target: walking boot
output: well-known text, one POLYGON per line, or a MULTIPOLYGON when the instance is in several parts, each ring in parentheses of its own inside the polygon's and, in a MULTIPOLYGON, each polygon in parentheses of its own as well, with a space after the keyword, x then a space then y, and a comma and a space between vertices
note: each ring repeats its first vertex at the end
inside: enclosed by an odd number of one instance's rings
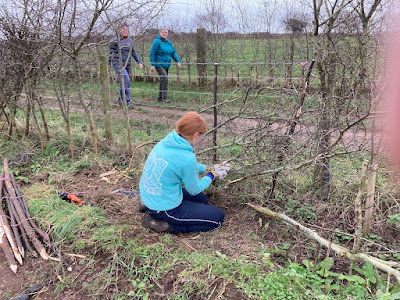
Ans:
POLYGON ((143 218, 142 222, 142 226, 145 228, 148 228, 160 233, 163 232, 167 232, 171 231, 172 227, 172 225, 168 223, 163 221, 157 220, 153 218, 148 214, 146 214, 143 218))
POLYGON ((138 211, 143 213, 147 211, 147 208, 141 199, 140 195, 138 198, 139 204, 138 209, 140 210, 138 211))

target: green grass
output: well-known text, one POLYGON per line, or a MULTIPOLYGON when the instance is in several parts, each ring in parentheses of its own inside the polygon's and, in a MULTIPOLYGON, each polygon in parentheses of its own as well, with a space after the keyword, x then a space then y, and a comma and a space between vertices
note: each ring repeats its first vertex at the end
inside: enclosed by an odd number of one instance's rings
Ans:
MULTIPOLYGON (((62 239, 64 244, 72 243, 72 251, 95 246, 98 252, 109 253, 107 259, 101 261, 101 269, 90 284, 83 285, 93 293, 118 282, 115 271, 124 272, 124 281, 131 282, 130 293, 118 292, 113 295, 114 299, 127 299, 131 297, 145 298, 157 291, 162 284, 163 275, 177 266, 182 266, 177 278, 180 285, 170 292, 168 299, 182 299, 196 297, 213 297, 221 292, 221 286, 209 286, 218 278, 222 278, 226 284, 231 283, 250 299, 344 299, 350 295, 355 299, 372 299, 364 286, 366 282, 362 274, 357 275, 349 284, 344 283, 351 278, 329 271, 333 264, 332 258, 323 277, 318 270, 324 270, 325 262, 320 263, 317 272, 313 271, 312 263, 304 261, 304 265, 290 264, 285 268, 276 270, 272 259, 261 250, 258 259, 251 259, 247 256, 232 258, 219 252, 194 252, 175 248, 168 234, 158 242, 146 245, 139 239, 125 239, 122 233, 131 229, 126 225, 110 225, 100 209, 91 207, 78 208, 57 199, 53 191, 43 186, 34 185, 25 190, 27 194, 42 195, 28 201, 29 208, 32 214, 50 221, 53 229, 51 234, 56 241, 62 239), (82 245, 81 241, 81 236, 86 237, 82 245)), ((67 287, 71 288, 71 277, 66 277, 57 286, 55 293, 57 294, 67 287)))
MULTIPOLYGON (((286 244, 277 244, 275 249, 260 248, 250 255, 231 257, 217 250, 194 252, 181 247, 168 235, 161 236, 156 242, 148 243, 143 236, 125 238, 131 232, 131 225, 112 222, 99 207, 87 207, 79 208, 60 199, 51 184, 46 182, 26 186, 22 192, 27 195, 29 208, 32 215, 49 221, 52 229, 50 233, 55 245, 62 244, 71 252, 84 253, 90 249, 87 259, 81 262, 89 267, 86 272, 95 274, 92 281, 83 285, 90 294, 96 294, 122 282, 129 286, 128 290, 116 290, 112 295, 113 299, 129 299, 133 298, 144 299, 156 293, 163 293, 164 275, 179 267, 180 272, 176 276, 174 288, 169 291, 168 299, 187 299, 199 297, 212 298, 222 293, 229 283, 250 299, 343 299, 350 295, 355 299, 372 299, 365 287, 365 274, 358 274, 357 280, 347 284, 345 278, 335 273, 327 273, 326 277, 318 273, 322 265, 314 272, 311 263, 296 264, 290 263, 282 267, 275 267, 282 263, 271 255, 277 251, 286 251, 286 244), (96 253, 102 253, 102 258, 96 258, 96 253)), ((35 174, 51 173, 50 177, 62 171, 65 176, 73 176, 74 172, 87 165, 91 160, 82 155, 65 170, 62 160, 56 158, 63 157, 58 148, 53 153, 50 147, 49 153, 36 158, 41 167, 35 168, 35 174)), ((71 289, 78 284, 67 274, 53 292, 57 295, 67 288, 71 289)), ((374 286, 370 285, 378 299, 384 299, 385 294, 374 286)), ((298 218, 305 218, 312 211, 310 207, 308 212, 298 212, 298 218)), ((394 297, 396 290, 391 285, 391 293, 385 296, 394 297)), ((253 241, 260 241, 256 234, 253 241)), ((46 223, 41 224, 46 230, 46 223)), ((212 238, 209 243, 212 247, 212 238)))
POLYGON ((52 234, 57 241, 71 242, 76 239, 76 235, 78 232, 83 233, 90 230, 91 228, 100 226, 105 221, 105 214, 97 207, 85 206, 79 209, 76 205, 68 203, 60 198, 57 194, 57 192, 46 185, 32 185, 27 192, 36 196, 33 198, 28 196, 28 204, 31 214, 35 216, 38 216, 49 222, 52 229, 52 234))
MULTIPOLYGON (((126 225, 111 225, 99 208, 89 207, 78 208, 73 205, 67 204, 56 196, 54 191, 45 186, 33 185, 26 189, 27 194, 41 196, 29 197, 28 203, 31 214, 47 220, 52 224, 52 237, 57 241, 62 240, 64 245, 73 243, 71 251, 75 251, 89 247, 96 247, 98 252, 109 253, 107 259, 101 261, 101 269, 90 284, 83 285, 93 292, 118 282, 115 271, 117 269, 124 272, 124 281, 131 282, 132 286, 130 296, 125 291, 114 294, 115 299, 126 299, 134 294, 138 297, 145 297, 155 292, 162 283, 162 275, 178 266, 182 266, 182 270, 178 275, 178 282, 182 283, 169 294, 169 299, 182 299, 201 296, 210 297, 217 295, 220 291, 221 286, 210 289, 210 284, 218 278, 222 278, 226 284, 231 282, 248 297, 254 299, 314 299, 318 298, 329 299, 342 299, 351 294, 355 299, 369 299, 366 289, 362 284, 366 281, 360 276, 348 286, 333 273, 325 277, 312 271, 312 266, 306 265, 291 264, 285 268, 276 270, 273 261, 261 251, 258 259, 249 260, 249 256, 241 256, 233 258, 219 252, 194 252, 175 248, 170 239, 166 236, 158 242, 150 244, 145 244, 139 239, 127 239, 123 237, 123 232, 131 229, 126 225)), ((71 277, 65 277, 62 282, 57 285, 55 292, 57 294, 67 287, 71 288, 71 277)), ((321 263, 320 268, 326 264, 321 263)))

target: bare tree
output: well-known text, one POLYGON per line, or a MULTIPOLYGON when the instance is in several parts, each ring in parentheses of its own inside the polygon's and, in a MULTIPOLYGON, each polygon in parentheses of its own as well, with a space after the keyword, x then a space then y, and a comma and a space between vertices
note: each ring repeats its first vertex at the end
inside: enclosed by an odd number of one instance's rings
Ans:
POLYGON ((42 102, 37 93, 37 90, 42 77, 45 73, 52 58, 54 53, 54 48, 51 44, 53 29, 52 23, 55 14, 48 10, 49 1, 39 1, 28 4, 27 1, 16 1, 12 8, 6 5, 0 9, 0 30, 2 31, 4 38, 1 49, 3 53, 3 71, 1 81, 0 92, 5 106, 9 108, 9 134, 11 134, 15 123, 15 115, 19 98, 24 87, 27 95, 26 108, 26 116, 25 133, 29 134, 30 122, 30 111, 32 113, 38 133, 40 137, 43 152, 46 147, 45 139, 49 139, 49 132, 42 102), (35 110, 36 105, 39 109, 44 129, 44 133, 42 133, 35 110))
POLYGON ((199 9, 196 14, 196 22, 198 26, 205 29, 210 32, 209 38, 208 40, 209 48, 207 52, 210 60, 214 62, 220 62, 222 58, 226 56, 232 54, 227 51, 228 48, 226 44, 225 40, 221 39, 221 33, 228 28, 228 18, 226 12, 226 5, 225 0, 203 0, 199 2, 199 9))

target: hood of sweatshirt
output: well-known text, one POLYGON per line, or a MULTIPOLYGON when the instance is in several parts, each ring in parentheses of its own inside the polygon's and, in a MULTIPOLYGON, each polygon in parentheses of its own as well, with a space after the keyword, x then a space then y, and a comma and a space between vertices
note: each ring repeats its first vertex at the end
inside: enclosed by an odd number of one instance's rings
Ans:
POLYGON ((171 132, 164 138, 163 143, 164 141, 164 146, 171 148, 175 148, 187 150, 193 152, 193 147, 182 137, 175 131, 175 130, 171 132))

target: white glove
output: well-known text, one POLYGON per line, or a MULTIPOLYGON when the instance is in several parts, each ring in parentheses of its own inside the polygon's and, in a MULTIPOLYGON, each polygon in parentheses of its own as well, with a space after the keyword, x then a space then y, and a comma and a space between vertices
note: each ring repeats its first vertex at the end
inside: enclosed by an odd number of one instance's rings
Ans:
POLYGON ((227 175, 227 173, 230 169, 230 164, 227 163, 227 161, 225 161, 220 164, 216 164, 213 166, 214 170, 213 171, 219 175, 216 176, 220 179, 224 179, 227 175))

